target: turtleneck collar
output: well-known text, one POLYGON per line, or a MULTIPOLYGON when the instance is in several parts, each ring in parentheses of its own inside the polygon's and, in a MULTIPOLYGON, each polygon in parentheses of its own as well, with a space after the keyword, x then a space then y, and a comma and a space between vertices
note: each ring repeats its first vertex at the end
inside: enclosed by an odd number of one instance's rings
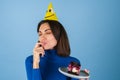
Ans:
POLYGON ((65 59, 69 57, 62 57, 57 54, 57 50, 53 49, 51 50, 45 50, 45 54, 43 58, 53 62, 57 62, 63 60, 61 61, 67 60, 65 59))
POLYGON ((50 49, 52 50, 45 50, 45 53, 53 54, 57 54, 57 51, 54 49, 50 49))
POLYGON ((52 57, 57 56, 57 51, 54 49, 50 50, 45 50, 45 54, 47 57, 51 57, 54 56, 52 57))

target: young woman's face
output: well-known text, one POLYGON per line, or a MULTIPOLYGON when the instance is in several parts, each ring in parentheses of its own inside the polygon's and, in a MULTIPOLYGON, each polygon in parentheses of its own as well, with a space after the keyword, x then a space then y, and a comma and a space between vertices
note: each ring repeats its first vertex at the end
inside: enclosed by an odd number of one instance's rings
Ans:
POLYGON ((49 49, 53 49, 57 44, 57 41, 54 36, 51 29, 50 28, 49 24, 48 23, 44 23, 40 26, 39 30, 38 35, 39 33, 39 40, 42 45, 42 46, 45 50, 49 49))

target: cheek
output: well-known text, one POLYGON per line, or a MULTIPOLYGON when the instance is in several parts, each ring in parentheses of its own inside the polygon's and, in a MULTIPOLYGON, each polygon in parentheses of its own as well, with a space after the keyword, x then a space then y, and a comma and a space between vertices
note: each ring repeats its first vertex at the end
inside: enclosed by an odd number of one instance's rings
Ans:
POLYGON ((57 45, 57 41, 54 36, 47 36, 46 40, 47 44, 43 47, 46 49, 52 49, 57 45))
POLYGON ((57 41, 54 36, 50 36, 52 37, 48 38, 49 42, 51 46, 56 46, 57 45, 57 41))

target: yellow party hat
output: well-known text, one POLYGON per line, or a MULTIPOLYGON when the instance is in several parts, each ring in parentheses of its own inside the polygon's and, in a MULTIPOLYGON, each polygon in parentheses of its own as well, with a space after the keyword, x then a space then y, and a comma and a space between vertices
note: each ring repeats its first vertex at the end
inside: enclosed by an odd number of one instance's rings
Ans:
POLYGON ((44 20, 54 20, 58 21, 58 19, 55 12, 54 12, 53 8, 52 3, 50 3, 47 10, 45 15, 44 20))

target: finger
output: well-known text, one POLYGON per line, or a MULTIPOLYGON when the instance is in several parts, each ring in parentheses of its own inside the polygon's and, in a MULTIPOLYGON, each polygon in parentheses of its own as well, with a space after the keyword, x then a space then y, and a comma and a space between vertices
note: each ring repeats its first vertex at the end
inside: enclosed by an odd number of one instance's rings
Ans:
POLYGON ((82 78, 79 80, 89 80, 89 78, 82 78))
POLYGON ((41 42, 39 40, 38 42, 38 47, 42 47, 44 50, 44 47, 43 47, 41 42))
POLYGON ((45 53, 43 52, 44 53, 40 54, 40 57, 44 57, 45 53))
POLYGON ((40 48, 37 48, 36 52, 37 50, 37 53, 41 56, 39 57, 43 57, 45 53, 43 48, 42 47, 38 47, 40 48))
POLYGON ((36 48, 40 47, 41 43, 36 43, 34 48, 36 48))
POLYGON ((40 43, 39 39, 38 42, 39 43, 40 43))
MULTIPOLYGON (((43 48, 41 43, 39 42, 41 41, 38 41, 39 45, 38 43, 39 47, 42 47, 43 49, 44 51, 44 48, 43 48)), ((42 56, 43 57, 44 56, 44 52, 41 54, 40 52, 40 58, 42 56)))
POLYGON ((45 53, 44 52, 44 48, 42 47, 42 43, 39 42, 41 41, 38 41, 35 46, 34 51, 35 53, 41 57, 42 56, 43 57, 45 53))
POLYGON ((89 78, 84 79, 87 80, 89 80, 89 78))
POLYGON ((90 72, 90 71, 86 69, 83 70, 88 73, 90 72))
POLYGON ((42 51, 42 54, 40 51, 40 57, 43 57, 44 55, 44 49, 41 44, 39 46, 42 51))
POLYGON ((35 48, 41 47, 42 46, 42 42, 41 44, 39 40, 35 45, 35 48))
POLYGON ((44 57, 45 53, 44 52, 40 52, 39 55, 40 57, 44 57))
POLYGON ((44 53, 44 49, 41 47, 39 47, 34 50, 38 53, 42 53, 40 54, 44 53))
POLYGON ((35 49, 34 47, 33 52, 37 52, 37 53, 42 51, 43 52, 44 52, 44 48, 40 45, 37 43, 36 42, 35 49))

